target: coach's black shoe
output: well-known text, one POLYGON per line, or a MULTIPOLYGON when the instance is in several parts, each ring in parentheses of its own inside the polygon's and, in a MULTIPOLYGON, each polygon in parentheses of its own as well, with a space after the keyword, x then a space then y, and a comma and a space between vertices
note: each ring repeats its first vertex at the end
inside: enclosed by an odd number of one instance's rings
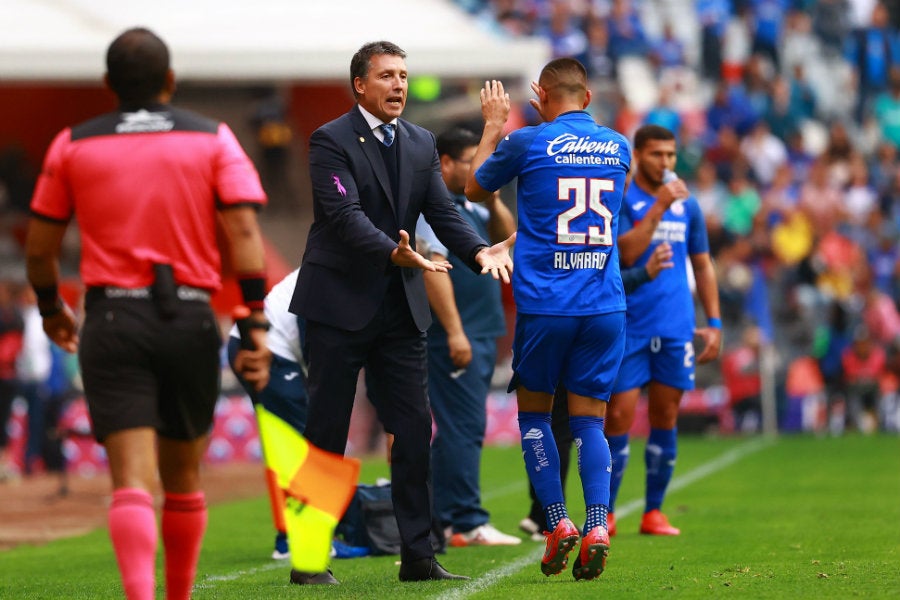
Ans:
POLYGON ((290 576, 290 581, 292 584, 305 585, 335 585, 340 583, 332 574, 330 570, 319 573, 310 573, 299 571, 295 569, 291 569, 290 576))
POLYGON ((399 574, 400 581, 406 582, 436 580, 469 580, 469 577, 450 573, 440 565, 434 557, 430 557, 401 563, 399 574))

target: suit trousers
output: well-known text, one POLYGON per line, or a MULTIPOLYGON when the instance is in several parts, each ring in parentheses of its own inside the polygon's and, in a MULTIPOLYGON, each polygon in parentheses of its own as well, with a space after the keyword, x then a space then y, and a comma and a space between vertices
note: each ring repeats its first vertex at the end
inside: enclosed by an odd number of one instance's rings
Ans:
POLYGON ((435 556, 430 536, 432 525, 432 499, 430 465, 430 445, 432 423, 427 394, 426 338, 413 321, 401 286, 392 285, 373 319, 360 331, 349 331, 315 321, 307 322, 309 409, 305 435, 314 446, 339 454, 345 451, 359 371, 364 365, 374 386, 372 393, 385 429, 395 435, 391 458, 392 498, 402 543, 401 558, 404 562, 435 556))

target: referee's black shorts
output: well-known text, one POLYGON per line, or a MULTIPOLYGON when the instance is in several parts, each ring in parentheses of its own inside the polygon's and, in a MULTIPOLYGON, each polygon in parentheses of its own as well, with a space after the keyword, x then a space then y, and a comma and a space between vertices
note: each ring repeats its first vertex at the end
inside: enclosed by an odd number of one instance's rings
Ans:
POLYGON ((100 294, 89 294, 85 306, 86 317, 80 336, 79 358, 84 387, 95 438, 101 442, 111 433, 136 427, 152 427, 161 436, 177 440, 193 440, 207 433, 212 427, 215 405, 219 394, 221 371, 220 352, 222 340, 215 314, 206 301, 178 301, 174 318, 163 320, 151 300, 132 298, 108 298, 100 294))

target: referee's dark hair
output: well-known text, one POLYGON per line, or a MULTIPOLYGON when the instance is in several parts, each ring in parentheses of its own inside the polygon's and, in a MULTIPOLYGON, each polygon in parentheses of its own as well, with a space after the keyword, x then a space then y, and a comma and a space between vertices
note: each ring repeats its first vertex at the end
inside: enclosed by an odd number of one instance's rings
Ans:
POLYGON ((108 85, 118 97, 121 104, 127 106, 139 106, 152 101, 163 91, 170 66, 170 59, 168 47, 156 34, 145 28, 131 28, 119 35, 109 46, 106 57, 108 85))
POLYGON ((462 154, 464 150, 473 146, 478 146, 480 141, 479 136, 470 130, 460 127, 455 127, 439 135, 436 140, 436 148, 439 156, 447 155, 454 160, 458 160, 462 154))

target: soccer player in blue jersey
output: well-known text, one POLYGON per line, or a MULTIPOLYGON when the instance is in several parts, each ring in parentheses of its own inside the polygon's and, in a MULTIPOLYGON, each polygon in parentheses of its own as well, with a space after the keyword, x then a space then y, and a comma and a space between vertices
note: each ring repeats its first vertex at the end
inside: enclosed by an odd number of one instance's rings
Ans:
MULTIPOLYGON (((704 219, 697 201, 689 193, 682 180, 669 176, 676 162, 676 139, 671 131, 656 125, 644 125, 636 131, 634 142, 635 176, 626 194, 620 217, 618 244, 623 268, 644 265, 659 244, 668 242, 673 253, 674 268, 662 271, 657 278, 636 289, 627 296, 627 332, 625 353, 609 406, 605 429, 612 457, 611 510, 614 510, 616 496, 629 456, 629 433, 642 386, 647 385, 650 432, 645 452, 646 472, 646 500, 640 533, 656 535, 677 535, 681 532, 671 525, 660 510, 674 467, 676 455, 676 423, 679 404, 684 391, 694 388, 694 362, 703 363, 717 359, 721 342, 721 325, 717 281, 710 256, 704 219), (693 270, 698 295, 709 325, 695 330, 694 304, 687 273, 688 260, 693 270), (693 341, 695 334, 703 341, 702 351, 695 356, 693 341)), ((615 535, 615 514, 609 514, 609 531, 615 535)))
POLYGON ((502 136, 509 110, 509 98, 499 81, 487 81, 480 95, 485 126, 466 185, 466 194, 472 201, 483 201, 503 185, 517 177, 518 227, 512 283, 517 312, 513 350, 513 378, 509 390, 516 389, 524 460, 531 483, 545 511, 549 530, 541 569, 545 575, 560 574, 581 534, 567 515, 560 478, 559 458, 551 429, 552 398, 558 381, 568 389, 569 421, 576 445, 587 513, 580 550, 572 568, 575 579, 595 579, 604 569, 609 546, 606 518, 609 500, 610 454, 603 432, 604 415, 624 349, 625 300, 616 247, 617 222, 631 157, 628 141, 614 130, 598 125, 585 110, 591 99, 584 67, 577 60, 562 57, 547 64, 532 87, 538 98, 530 101, 545 122, 502 136))

